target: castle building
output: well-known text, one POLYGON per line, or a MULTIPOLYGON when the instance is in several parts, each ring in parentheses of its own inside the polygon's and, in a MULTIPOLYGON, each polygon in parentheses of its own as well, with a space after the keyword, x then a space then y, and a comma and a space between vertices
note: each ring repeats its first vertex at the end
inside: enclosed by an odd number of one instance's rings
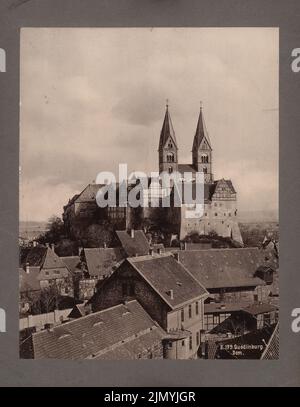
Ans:
POLYGON ((170 174, 176 172, 180 174, 184 180, 192 182, 197 172, 202 172, 204 176, 204 208, 203 215, 197 215, 197 208, 196 204, 185 204, 184 202, 180 208, 171 207, 167 218, 179 227, 177 228, 180 239, 184 238, 187 234, 198 233, 201 235, 208 235, 214 233, 223 237, 228 237, 242 244, 242 238, 238 224, 237 213, 237 194, 231 180, 227 180, 223 178, 219 180, 214 180, 213 167, 212 145, 205 124, 202 106, 201 106, 197 125, 192 146, 192 164, 179 164, 179 149, 168 106, 167 105, 159 142, 158 154, 159 156, 159 173, 166 172, 170 174), (192 175, 191 179, 185 179, 186 173, 190 173, 192 175))

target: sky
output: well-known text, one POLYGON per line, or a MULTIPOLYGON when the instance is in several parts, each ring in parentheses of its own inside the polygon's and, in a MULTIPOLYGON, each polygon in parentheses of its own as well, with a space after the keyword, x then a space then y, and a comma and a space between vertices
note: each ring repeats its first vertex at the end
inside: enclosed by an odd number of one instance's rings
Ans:
POLYGON ((118 163, 127 163, 129 170, 158 171, 158 144, 167 98, 179 149, 179 163, 190 163, 193 138, 202 100, 204 117, 213 149, 213 171, 216 178, 231 179, 237 191, 239 211, 278 210, 278 135, 279 78, 278 73, 279 55, 278 29, 273 28, 22 28, 21 34, 20 195, 20 221, 45 221, 52 215, 62 216, 63 207, 73 195, 82 191, 87 184, 93 182, 100 171, 118 172, 118 163))

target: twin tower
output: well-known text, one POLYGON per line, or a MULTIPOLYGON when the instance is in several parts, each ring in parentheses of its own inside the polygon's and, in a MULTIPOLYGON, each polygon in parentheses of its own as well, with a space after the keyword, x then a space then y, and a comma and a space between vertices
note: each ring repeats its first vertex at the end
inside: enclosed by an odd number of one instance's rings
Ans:
POLYGON ((168 104, 167 105, 164 120, 160 136, 158 152, 159 152, 159 172, 166 171, 170 173, 177 171, 180 173, 189 172, 195 173, 196 172, 204 172, 205 183, 213 183, 212 164, 212 149, 211 144, 204 120, 202 107, 201 105, 196 131, 194 137, 192 149, 192 164, 179 164, 178 159, 178 147, 176 138, 170 115, 168 104))

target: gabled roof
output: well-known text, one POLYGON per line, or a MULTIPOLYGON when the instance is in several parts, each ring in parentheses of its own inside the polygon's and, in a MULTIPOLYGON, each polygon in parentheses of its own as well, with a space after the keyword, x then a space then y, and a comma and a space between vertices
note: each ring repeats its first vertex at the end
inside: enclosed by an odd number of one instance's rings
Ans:
POLYGON ((101 184, 88 184, 83 191, 79 194, 75 200, 76 203, 92 202, 96 202, 96 197, 97 193, 99 190, 103 185, 101 184))
POLYGON ((80 258, 79 256, 61 256, 60 258, 63 262, 69 271, 69 272, 73 274, 77 272, 81 271, 81 267, 80 258))
POLYGON ((200 111, 197 126, 193 142, 193 145, 192 149, 194 150, 198 150, 204 138, 206 140, 209 148, 212 149, 211 144, 208 133, 206 128, 202 110, 201 106, 200 111))
POLYGON ((49 269, 52 268, 65 268, 65 264, 63 262, 50 247, 40 246, 36 246, 38 247, 33 247, 28 251, 26 255, 22 257, 22 265, 25 266, 27 262, 30 267, 37 267, 49 269))
POLYGON ((163 124, 160 135, 159 148, 159 149, 165 147, 165 145, 169 138, 171 138, 176 148, 177 148, 177 143, 176 138, 171 119, 169 112, 168 106, 167 106, 163 124))
POLYGON ((167 253, 159 255, 156 254, 131 258, 126 259, 145 280, 158 294, 169 307, 173 309, 187 302, 208 294, 204 287, 196 280, 182 264, 175 259, 171 253, 167 253))
POLYGON ((262 252, 257 248, 243 248, 233 249, 216 249, 200 250, 196 251, 192 250, 184 250, 178 251, 179 259, 198 281, 207 289, 211 289, 237 287, 254 287, 260 285, 265 285, 264 281, 254 276, 256 269, 264 263, 262 252))
POLYGON ((159 327, 155 323, 138 302, 135 300, 127 303, 118 305, 77 319, 54 327, 52 330, 46 330, 33 334, 32 338, 34 353, 34 358, 40 359, 43 358, 66 359, 74 360, 91 358, 99 356, 103 353, 116 348, 142 334, 154 330, 160 333, 162 339, 164 335, 164 331, 159 327))
POLYGON ((58 268, 64 268, 66 267, 64 263, 60 257, 56 255, 56 254, 53 249, 47 248, 46 247, 46 251, 42 267, 45 269, 58 268))
POLYGON ((132 256, 149 254, 150 246, 145 234, 142 230, 135 230, 131 232, 123 231, 115 231, 125 252, 127 256, 132 257, 132 256), (133 238, 131 234, 131 233, 133 233, 133 238))
POLYGON ((29 267, 29 271, 27 274, 26 272, 23 268, 19 268, 19 289, 20 293, 25 292, 35 291, 39 291, 41 289, 39 279, 38 281, 38 276, 40 271, 40 267, 29 267))
POLYGON ((94 277, 98 276, 100 278, 111 273, 113 271, 113 267, 119 262, 123 259, 122 253, 120 248, 85 248, 84 251, 87 267, 90 276, 94 277))

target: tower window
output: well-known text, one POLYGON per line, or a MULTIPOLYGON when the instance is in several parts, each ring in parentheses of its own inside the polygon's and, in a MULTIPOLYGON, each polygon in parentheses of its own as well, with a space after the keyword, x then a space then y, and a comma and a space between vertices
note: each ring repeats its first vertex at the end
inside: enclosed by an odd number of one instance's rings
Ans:
POLYGON ((208 163, 209 162, 208 159, 208 155, 207 154, 203 154, 201 157, 201 162, 204 163, 208 163))
POLYGON ((174 154, 170 153, 168 153, 167 156, 167 162, 174 162, 175 161, 174 156, 174 154))
POLYGON ((203 173, 207 174, 207 168, 205 167, 203 167, 203 173))
POLYGON ((173 148, 173 146, 171 142, 168 143, 168 148, 173 148))
POLYGON ((173 168, 171 167, 170 168, 169 166, 168 171, 170 174, 173 172, 173 168))

